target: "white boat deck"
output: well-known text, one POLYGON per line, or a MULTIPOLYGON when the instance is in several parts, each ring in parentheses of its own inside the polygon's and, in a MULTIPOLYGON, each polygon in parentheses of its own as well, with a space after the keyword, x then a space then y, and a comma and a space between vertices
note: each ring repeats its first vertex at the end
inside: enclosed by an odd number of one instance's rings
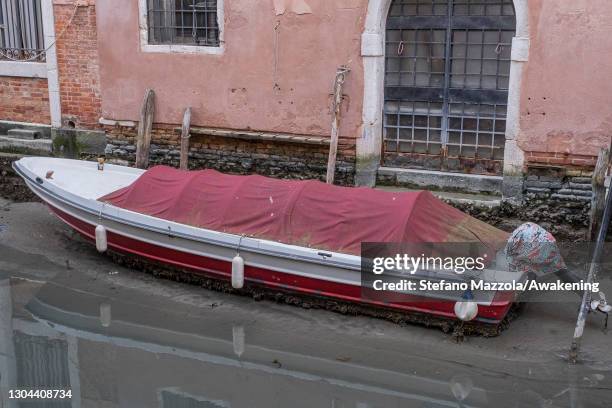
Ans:
POLYGON ((48 183, 82 198, 95 200, 106 195, 131 184, 142 174, 144 170, 108 164, 104 164, 104 170, 100 171, 96 162, 81 161, 65 159, 34 157, 26 157, 18 161, 21 165, 48 183), (47 179, 46 174, 52 170, 52 179, 47 179))

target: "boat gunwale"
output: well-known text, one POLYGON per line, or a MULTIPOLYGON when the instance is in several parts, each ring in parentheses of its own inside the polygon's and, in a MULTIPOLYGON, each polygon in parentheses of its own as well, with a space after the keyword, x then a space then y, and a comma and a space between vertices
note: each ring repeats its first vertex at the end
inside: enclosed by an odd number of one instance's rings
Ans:
POLYGON ((139 213, 121 208, 101 201, 82 198, 68 191, 48 183, 40 183, 35 180, 39 177, 28 169, 25 169, 15 161, 13 167, 15 171, 33 185, 67 205, 80 209, 101 219, 106 219, 123 224, 161 234, 168 235, 194 241, 235 249, 240 248, 249 251, 259 253, 263 255, 278 256, 289 259, 306 261, 329 266, 337 266, 346 269, 361 270, 361 257, 332 251, 304 247, 286 244, 279 242, 216 231, 192 226, 139 213), (184 233, 170 229, 165 229, 114 215, 104 212, 104 208, 111 208, 119 214, 124 213, 153 220, 157 220, 183 228, 196 230, 208 234, 235 239, 235 243, 184 233), (64 197, 53 190, 58 190, 77 197, 81 200, 96 203, 99 208, 98 212, 93 206, 87 206, 64 197), (249 241, 275 246, 286 247, 286 251, 275 251, 249 245, 249 241), (295 250, 324 253, 325 257, 317 253, 310 256, 295 254, 295 250), (318 259, 330 256, 338 258, 349 258, 347 262, 339 262, 327 259, 318 259), (34 179, 25 172, 35 175, 34 179))
MULTIPOLYGON (((68 206, 75 208, 97 217, 101 220, 107 219, 117 223, 159 234, 226 248, 243 250, 260 254, 266 256, 278 257, 295 261, 299 261, 357 271, 361 271, 361 256, 325 250, 287 244, 280 242, 244 236, 192 226, 139 213, 121 208, 101 201, 81 197, 52 183, 45 183, 43 179, 24 165, 19 163, 22 159, 12 163, 13 169, 30 184, 68 206), (136 218, 167 223, 168 229, 119 216, 123 213, 136 218), (214 239, 214 237, 202 237, 195 234, 188 234, 189 230, 206 235, 215 235, 226 240, 214 239), (61 195, 60 192, 73 196, 82 203, 61 195), (250 243, 262 244, 277 248, 267 249, 250 243), (112 208, 116 215, 105 213, 104 208, 112 208), (172 229, 173 226, 187 230, 187 232, 182 232, 172 229), (96 204, 94 206, 88 206, 84 203, 96 204)), ((465 281, 465 275, 440 276, 439 279, 447 279, 459 281, 465 281)), ((509 274, 512 272, 496 269, 484 269, 481 273, 504 274, 509 274)), ((417 275, 410 277, 431 278, 430 274, 421 276, 417 275)))

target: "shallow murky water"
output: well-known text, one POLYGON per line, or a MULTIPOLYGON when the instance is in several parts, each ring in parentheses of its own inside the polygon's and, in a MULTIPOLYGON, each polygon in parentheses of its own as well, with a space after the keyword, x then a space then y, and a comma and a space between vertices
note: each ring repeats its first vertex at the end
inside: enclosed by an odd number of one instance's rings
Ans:
POLYGON ((511 361, 484 355, 485 363, 470 348, 461 361, 441 344, 427 349, 420 344, 379 333, 358 333, 368 329, 359 318, 346 333, 328 330, 330 319, 304 321, 301 311, 278 312, 265 303, 254 303, 245 299, 211 302, 188 290, 170 297, 64 272, 45 282, 4 276, 0 283, 2 341, 0 366, 5 407, 31 406, 6 399, 7 389, 56 388, 72 390, 72 400, 37 406, 174 407, 487 407, 572 407, 609 406, 612 378, 609 366, 598 365, 597 356, 584 356, 585 364, 574 367, 564 364, 561 350, 557 361, 511 361))

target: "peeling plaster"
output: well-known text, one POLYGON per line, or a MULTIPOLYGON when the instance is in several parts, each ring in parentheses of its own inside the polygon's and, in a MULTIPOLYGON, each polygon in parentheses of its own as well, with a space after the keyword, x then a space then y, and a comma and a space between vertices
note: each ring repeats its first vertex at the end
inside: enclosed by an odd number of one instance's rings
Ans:
MULTIPOLYGON (((345 139, 355 138, 360 133, 363 80, 362 63, 358 59, 361 19, 365 9, 339 10, 334 0, 306 0, 314 14, 300 16, 293 11, 294 1, 276 3, 286 8, 282 16, 275 15, 274 1, 266 1, 264 8, 254 0, 225 0, 226 51, 218 55, 153 52, 134 52, 139 49, 138 22, 140 15, 137 1, 107 0, 97 2, 98 38, 103 116, 108 119, 138 120, 141 95, 147 87, 153 87, 160 97, 156 112, 156 122, 169 124, 180 123, 185 106, 192 106, 192 125, 217 128, 252 129, 263 131, 328 136, 331 120, 327 103, 337 66, 351 62, 351 73, 346 85, 346 94, 350 96, 350 103, 343 104, 343 109, 350 109, 343 116, 340 136, 345 139), (124 24, 116 25, 116 8, 122 8, 124 24), (242 24, 245 18, 249 24, 242 24)), ((354 0, 342 0, 344 5, 354 0)))
POLYGON ((276 15, 283 15, 287 10, 298 15, 308 14, 312 14, 312 10, 306 0, 273 0, 276 15))

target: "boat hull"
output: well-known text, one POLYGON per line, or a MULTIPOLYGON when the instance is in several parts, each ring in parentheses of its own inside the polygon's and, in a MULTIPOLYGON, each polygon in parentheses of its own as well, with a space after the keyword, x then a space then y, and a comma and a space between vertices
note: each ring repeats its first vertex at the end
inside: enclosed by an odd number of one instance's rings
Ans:
MULTIPOLYGON (((246 283, 278 290, 300 293, 311 296, 317 296, 360 304, 368 304, 372 306, 408 312, 415 312, 429 314, 455 319, 454 301, 434 301, 430 299, 415 299, 409 303, 383 303, 362 299, 361 287, 341 283, 283 273, 269 269, 246 265, 245 270, 245 279, 246 283)), ((109 231, 107 236, 109 248, 118 252, 144 258, 148 260, 212 278, 230 282, 231 276, 231 262, 194 254, 138 240, 126 235, 109 231)), ((49 207, 58 217, 92 243, 95 242, 95 224, 84 221, 46 202, 49 207)), ((488 306, 480 305, 477 320, 483 323, 495 324, 501 322, 511 308, 511 302, 502 301, 488 306)))
MULTIPOLYGON (((61 191, 37 177, 31 176, 17 167, 17 171, 21 174, 28 185, 49 207, 58 217, 90 241, 95 242, 95 228, 103 224, 107 232, 107 243, 110 250, 138 257, 191 273, 229 282, 231 278, 232 259, 238 248, 215 243, 221 241, 204 240, 176 232, 178 227, 169 223, 163 224, 161 228, 132 221, 128 219, 139 214, 126 214, 124 218, 105 215, 104 211, 120 211, 116 208, 109 208, 94 200, 73 202, 62 195, 61 191)), ((257 249, 240 248, 240 254, 245 260, 244 278, 246 286, 259 286, 275 291, 289 292, 400 312, 414 312, 456 320, 454 308, 456 302, 452 299, 437 299, 406 295, 400 301, 382 302, 364 297, 362 292, 360 268, 358 264, 348 265, 340 259, 324 257, 306 259, 297 247, 295 254, 281 256, 269 250, 266 243, 261 243, 257 249)), ((491 300, 485 304, 478 304, 477 322, 497 325, 503 321, 512 306, 514 294, 505 292, 498 292, 491 295, 491 300)))

